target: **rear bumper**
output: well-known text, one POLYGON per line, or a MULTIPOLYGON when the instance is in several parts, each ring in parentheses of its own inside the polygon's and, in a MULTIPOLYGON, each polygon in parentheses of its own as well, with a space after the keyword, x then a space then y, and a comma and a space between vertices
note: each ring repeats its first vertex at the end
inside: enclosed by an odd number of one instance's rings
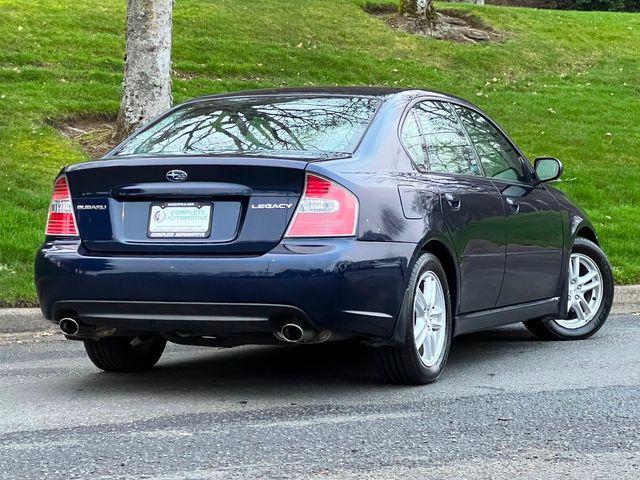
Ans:
POLYGON ((64 316, 72 316, 87 325, 114 328, 122 331, 139 332, 153 331, 167 334, 181 332, 197 335, 232 336, 247 334, 272 333, 280 328, 284 319, 294 319, 310 329, 317 329, 301 309, 287 305, 265 304, 239 304, 192 302, 163 302, 96 300, 62 300, 54 304, 54 318, 60 318, 64 316))
POLYGON ((44 317, 54 321, 67 314, 74 314, 88 324, 158 332, 187 331, 220 336, 269 332, 282 318, 296 316, 313 328, 345 332, 376 338, 389 338, 393 333, 407 283, 408 268, 415 249, 414 244, 383 242, 360 242, 353 239, 290 240, 266 254, 254 257, 160 256, 111 256, 90 254, 77 242, 56 241, 44 244, 36 256, 36 287, 44 317))

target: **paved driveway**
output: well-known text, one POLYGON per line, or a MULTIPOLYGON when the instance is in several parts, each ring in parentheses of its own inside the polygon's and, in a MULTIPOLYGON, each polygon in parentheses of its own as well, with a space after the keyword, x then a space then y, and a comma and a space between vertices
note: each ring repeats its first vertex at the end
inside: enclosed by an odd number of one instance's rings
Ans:
POLYGON ((397 387, 381 384, 370 365, 371 351, 353 343, 299 347, 248 347, 226 350, 170 346, 154 372, 140 375, 117 375, 98 372, 85 357, 82 345, 50 334, 0 336, 0 478, 194 478, 424 478, 640 479, 640 317, 616 315, 594 339, 581 342, 546 342, 534 340, 520 325, 456 339, 445 376, 429 387, 397 387))

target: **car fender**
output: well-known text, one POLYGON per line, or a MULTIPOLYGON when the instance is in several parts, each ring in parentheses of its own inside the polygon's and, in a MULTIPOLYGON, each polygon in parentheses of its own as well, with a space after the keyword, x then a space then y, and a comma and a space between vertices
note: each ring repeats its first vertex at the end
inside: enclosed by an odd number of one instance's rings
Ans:
MULTIPOLYGON (((448 278, 452 310, 451 314, 453 331, 455 331, 455 322, 457 307, 457 296, 452 294, 450 286, 454 286, 455 291, 459 291, 460 286, 458 261, 447 231, 433 231, 424 237, 416 245, 408 271, 412 272, 419 257, 425 253, 432 253, 439 257, 434 248, 437 245, 441 252, 447 252, 450 258, 455 277, 454 279, 448 278)), ((408 310, 413 309, 413 293, 409 289, 410 277, 408 276, 406 282, 404 298, 397 316, 393 335, 383 344, 388 345, 403 345, 405 341, 407 326, 406 322, 401 321, 406 315, 408 310)))
MULTIPOLYGON (((563 192, 549 185, 545 185, 547 189, 556 199, 560 207, 562 214, 564 233, 564 245, 563 264, 564 280, 562 283, 563 287, 560 293, 560 298, 565 299, 568 294, 568 276, 569 262, 574 242, 578 235, 588 232, 587 238, 599 245, 599 240, 595 228, 584 211, 573 203, 563 192)), ((566 318, 568 311, 567 301, 560 301, 559 318, 566 318)))

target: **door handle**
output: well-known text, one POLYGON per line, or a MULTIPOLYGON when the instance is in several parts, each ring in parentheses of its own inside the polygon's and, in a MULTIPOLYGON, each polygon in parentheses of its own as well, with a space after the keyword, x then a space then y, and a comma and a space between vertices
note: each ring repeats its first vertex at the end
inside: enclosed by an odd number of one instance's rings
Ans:
POLYGON ((516 214, 519 213, 520 203, 513 199, 514 198, 506 197, 506 202, 509 206, 511 211, 516 214))
POLYGON ((455 195, 450 193, 446 193, 444 196, 447 202, 452 210, 456 211, 460 210, 461 206, 461 200, 455 195))

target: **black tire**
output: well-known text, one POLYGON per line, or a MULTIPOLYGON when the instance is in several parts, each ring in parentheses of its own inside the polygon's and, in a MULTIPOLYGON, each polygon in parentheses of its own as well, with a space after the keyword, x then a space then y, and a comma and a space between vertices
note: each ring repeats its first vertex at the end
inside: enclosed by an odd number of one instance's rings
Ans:
POLYGON ((95 366, 107 372, 118 372, 123 373, 148 371, 153 368, 161 356, 166 345, 166 339, 158 336, 148 335, 132 337, 106 337, 95 340, 85 340, 84 345, 88 356, 95 366))
POLYGON ((389 382, 397 384, 414 385, 423 385, 431 383, 437 380, 443 372, 449 353, 453 328, 450 294, 446 274, 438 258, 427 252, 418 258, 413 268, 410 279, 409 288, 411 295, 407 295, 399 321, 399 326, 405 330, 404 344, 400 346, 384 346, 376 349, 377 366, 380 372, 389 382), (435 364, 428 366, 422 361, 414 340, 414 300, 418 286, 418 282, 422 275, 429 271, 433 272, 439 279, 443 290, 446 309, 445 320, 445 342, 443 350, 435 364))
MULTIPOLYGON (((612 269, 604 252, 593 242, 585 238, 577 237, 571 253, 580 253, 589 257, 594 261, 601 273, 603 285, 603 299, 598 310, 589 323, 579 328, 571 329, 563 327, 554 319, 536 319, 523 322, 526 328, 539 338, 551 340, 578 340, 587 338, 595 334, 605 323, 609 315, 613 303, 614 293, 614 285, 612 269)), ((561 301, 568 301, 564 297, 561 301)))

